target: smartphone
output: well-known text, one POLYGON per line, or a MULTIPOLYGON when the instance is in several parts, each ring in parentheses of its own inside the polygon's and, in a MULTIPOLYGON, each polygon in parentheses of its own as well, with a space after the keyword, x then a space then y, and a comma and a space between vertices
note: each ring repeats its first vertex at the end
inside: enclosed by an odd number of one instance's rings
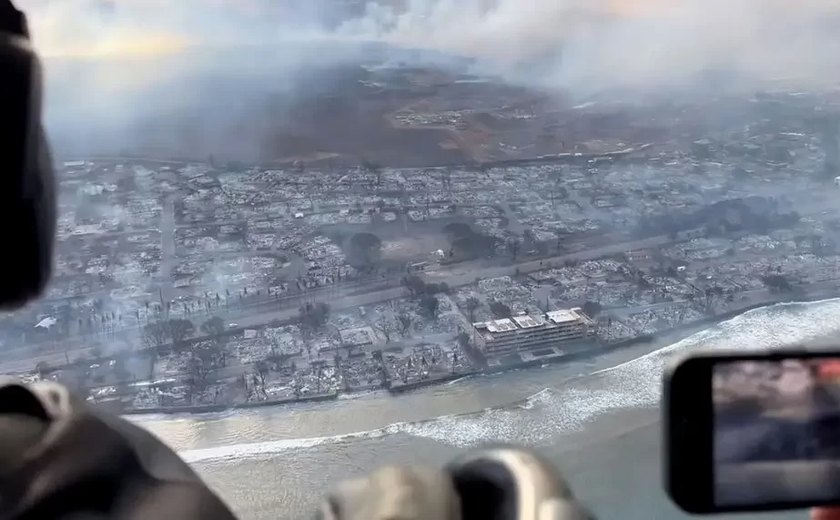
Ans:
POLYGON ((679 507, 694 514, 746 511, 783 510, 840 503, 840 353, 839 349, 833 352, 778 351, 747 354, 695 354, 672 363, 666 370, 663 406, 665 481, 667 492, 679 507))

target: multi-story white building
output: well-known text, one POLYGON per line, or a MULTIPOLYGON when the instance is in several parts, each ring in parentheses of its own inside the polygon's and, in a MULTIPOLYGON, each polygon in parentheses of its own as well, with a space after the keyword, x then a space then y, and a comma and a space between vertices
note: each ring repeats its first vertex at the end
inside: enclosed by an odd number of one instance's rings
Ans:
POLYGON ((527 350, 531 350, 555 346, 561 343, 585 338, 594 335, 595 329, 593 320, 583 313, 579 307, 574 309, 552 311, 542 315, 524 315, 474 324, 474 340, 476 347, 486 355, 501 356, 527 350))

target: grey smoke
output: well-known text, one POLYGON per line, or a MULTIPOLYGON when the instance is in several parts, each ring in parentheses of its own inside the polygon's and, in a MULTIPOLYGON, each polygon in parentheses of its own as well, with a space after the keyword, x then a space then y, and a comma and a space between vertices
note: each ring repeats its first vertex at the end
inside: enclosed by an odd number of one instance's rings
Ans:
POLYGON ((372 48, 360 44, 371 41, 405 49, 424 49, 476 59, 481 69, 515 81, 585 97, 628 87, 652 92, 692 83, 712 71, 736 79, 741 87, 756 89, 777 81, 796 88, 824 87, 840 80, 840 3, 829 0, 383 0, 366 2, 351 0, 20 0, 20 5, 29 9, 37 45, 47 54, 49 127, 62 150, 116 152, 125 147, 171 153, 182 147, 195 155, 210 153, 226 142, 233 156, 249 157, 265 152, 265 135, 285 132, 285 115, 304 94, 331 87, 316 71, 360 59, 372 48), (248 129, 248 139, 230 139, 248 129), (79 49, 97 51, 79 58, 79 49))
POLYGON ((757 82, 783 79, 806 86, 838 80, 840 3, 830 0, 510 0, 409 0, 405 10, 370 2, 365 16, 346 22, 341 29, 349 34, 363 35, 406 46, 429 46, 436 49, 476 57, 511 73, 517 73, 517 65, 538 63, 543 66, 517 77, 548 86, 589 91, 628 86, 657 87, 690 79, 708 70, 731 71, 757 82))

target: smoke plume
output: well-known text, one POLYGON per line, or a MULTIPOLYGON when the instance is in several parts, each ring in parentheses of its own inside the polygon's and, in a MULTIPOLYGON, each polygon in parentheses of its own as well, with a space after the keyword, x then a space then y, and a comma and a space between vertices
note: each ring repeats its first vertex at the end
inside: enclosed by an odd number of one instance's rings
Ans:
MULTIPOLYGON (((285 111, 322 80, 305 72, 365 58, 367 41, 407 49, 426 49, 474 59, 480 69, 514 81, 573 94, 581 97, 628 88, 654 92, 691 84, 711 73, 726 76, 746 88, 761 88, 769 82, 781 81, 798 88, 824 87, 837 81, 840 68, 840 4, 832 0, 377 0, 192 0, 19 0, 19 5, 28 11, 37 46, 47 58, 49 130, 71 149, 107 148, 114 152, 123 144, 145 140, 146 149, 165 148, 174 141, 187 139, 189 147, 208 151, 246 126, 269 132, 281 131, 285 111), (149 118, 171 117, 172 124, 150 136, 149 118)), ((248 156, 261 146, 254 137, 239 144, 240 155, 248 156)))
POLYGON ((837 80, 840 34, 836 30, 840 4, 831 0, 409 0, 403 8, 369 2, 364 16, 346 22, 340 29, 358 37, 368 37, 410 47, 425 47, 475 57, 506 72, 542 85, 590 91, 625 86, 657 87, 690 79, 711 70, 726 71, 756 81, 787 79, 807 85, 837 80), (528 75, 521 72, 524 64, 529 70, 528 75))

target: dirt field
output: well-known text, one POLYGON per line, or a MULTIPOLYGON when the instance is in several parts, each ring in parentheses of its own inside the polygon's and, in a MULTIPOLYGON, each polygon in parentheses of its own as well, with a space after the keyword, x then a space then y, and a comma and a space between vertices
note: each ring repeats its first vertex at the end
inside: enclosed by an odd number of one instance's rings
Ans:
POLYGON ((357 165, 364 159, 392 167, 427 166, 528 158, 541 155, 588 150, 588 142, 605 151, 655 141, 676 132, 689 138, 705 126, 737 114, 724 103, 717 103, 718 111, 698 103, 698 109, 654 100, 630 103, 600 102, 574 106, 560 92, 546 93, 459 73, 454 67, 410 66, 410 60, 395 68, 374 67, 375 54, 363 53, 328 64, 318 60, 318 51, 307 48, 305 54, 289 51, 280 59, 273 50, 239 50, 220 56, 201 55, 162 63, 126 63, 118 62, 49 64, 53 87, 48 88, 48 127, 59 155, 129 155, 155 158, 205 160, 209 158, 267 164, 357 165), (115 91, 99 78, 145 75, 145 67, 170 71, 166 81, 132 84, 130 89, 115 91), (397 113, 411 120, 394 122, 397 113), (286 63, 294 55, 295 63, 286 63))

